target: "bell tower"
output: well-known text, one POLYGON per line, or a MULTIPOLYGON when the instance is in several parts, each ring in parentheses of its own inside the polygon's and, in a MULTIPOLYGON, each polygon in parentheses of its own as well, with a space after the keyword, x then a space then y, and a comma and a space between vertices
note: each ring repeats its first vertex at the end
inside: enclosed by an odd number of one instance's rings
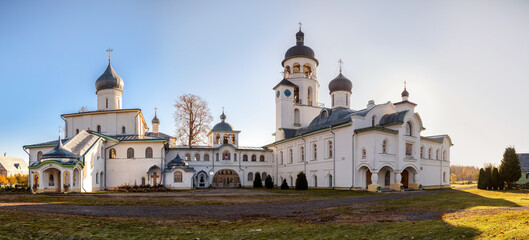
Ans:
POLYGON ((113 110, 118 109, 122 109, 122 98, 124 83, 122 79, 114 70, 110 62, 110 53, 114 50, 108 49, 108 65, 104 73, 97 79, 96 84, 97 103, 97 107, 98 111, 113 110))

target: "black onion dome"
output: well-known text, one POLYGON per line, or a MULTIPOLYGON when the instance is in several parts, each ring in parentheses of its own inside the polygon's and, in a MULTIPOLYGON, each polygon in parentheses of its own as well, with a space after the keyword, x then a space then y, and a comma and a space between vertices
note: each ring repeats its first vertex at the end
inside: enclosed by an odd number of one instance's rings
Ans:
POLYGON ((340 74, 329 83, 329 89, 330 93, 337 91, 346 91, 350 93, 352 92, 352 82, 340 73, 340 74))
POLYGON ((64 148, 64 147, 60 138, 59 139, 58 143, 55 148, 45 154, 42 155, 41 158, 42 159, 58 158, 61 159, 78 159, 78 155, 64 148))
POLYGON ((315 58, 315 54, 313 50, 309 47, 304 45, 304 33, 300 30, 296 35, 296 46, 294 46, 288 49, 285 54, 285 57, 281 64, 283 65, 286 60, 296 57, 306 57, 316 61, 316 64, 319 64, 317 59, 315 58))
POLYGON ((183 160, 179 155, 178 153, 177 156, 167 164, 168 169, 169 168, 178 167, 184 167, 188 166, 188 163, 183 160))
POLYGON ((401 95, 403 97, 409 97, 409 93, 408 92, 406 89, 407 88, 405 88, 401 95))
POLYGON ((158 120, 156 113, 153 119, 152 118, 152 123, 155 124, 159 124, 160 122, 159 118, 158 120))
POLYGON ((96 84, 96 91, 98 91, 106 89, 116 89, 123 90, 124 84, 123 80, 122 79, 114 70, 110 63, 109 63, 104 73, 97 79, 96 84))
POLYGON ((212 129, 212 131, 233 131, 233 130, 232 126, 228 123, 225 122, 226 118, 226 116, 223 111, 220 117, 221 121, 221 122, 215 125, 212 129))

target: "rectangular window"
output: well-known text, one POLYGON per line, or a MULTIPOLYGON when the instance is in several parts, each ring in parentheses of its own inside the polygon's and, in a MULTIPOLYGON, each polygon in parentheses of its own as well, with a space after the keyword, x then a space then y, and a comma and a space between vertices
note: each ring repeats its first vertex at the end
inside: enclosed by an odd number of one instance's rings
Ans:
POLYGON ((412 156, 412 152, 413 146, 411 143, 406 143, 406 156, 412 156))

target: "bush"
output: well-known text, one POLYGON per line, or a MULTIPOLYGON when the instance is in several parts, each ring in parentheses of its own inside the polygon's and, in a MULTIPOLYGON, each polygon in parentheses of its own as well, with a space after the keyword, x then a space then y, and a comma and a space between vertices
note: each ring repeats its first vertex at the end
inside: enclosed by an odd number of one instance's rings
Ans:
POLYGON ((272 189, 274 186, 274 184, 270 175, 268 175, 265 180, 265 187, 268 189, 272 189))
POLYGON ((484 180, 485 176, 485 172, 483 168, 480 168, 479 172, 478 181, 478 189, 485 189, 484 182, 485 182, 484 180))
POLYGON ((6 176, 2 175, 0 175, 0 185, 4 185, 9 184, 9 181, 6 176))
POLYGON ((21 185, 28 186, 29 181, 28 180, 28 174, 22 174, 18 173, 20 174, 15 174, 15 179, 16 177, 17 184, 21 185))
POLYGON ((295 189, 298 190, 307 190, 308 188, 308 183, 306 177, 306 175, 302 172, 300 172, 297 176, 296 180, 295 189))
POLYGON ((281 185, 281 189, 286 190, 290 189, 290 188, 287 183, 286 179, 284 179, 281 185))
POLYGON ((485 183, 484 187, 487 189, 493 189, 493 184, 492 171, 492 167, 490 166, 485 168, 485 183))
POLYGON ((494 167, 492 173, 493 183, 493 187, 498 190, 503 189, 504 185, 504 184, 499 173, 499 172, 498 168, 494 167))
POLYGON ((263 187, 262 182, 261 175, 258 173, 256 173, 254 178, 253 185, 254 188, 261 188, 263 187))

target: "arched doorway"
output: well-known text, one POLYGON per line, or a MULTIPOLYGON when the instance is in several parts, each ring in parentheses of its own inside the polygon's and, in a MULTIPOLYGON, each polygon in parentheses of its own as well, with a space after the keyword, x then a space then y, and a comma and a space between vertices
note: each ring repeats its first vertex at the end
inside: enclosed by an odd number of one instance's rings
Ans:
POLYGON ((409 178, 409 172, 407 170, 403 170, 401 174, 401 184, 402 184, 404 188, 408 188, 409 178))
POLYGON ((46 193, 47 192, 61 192, 61 188, 62 184, 61 181, 62 175, 60 170, 55 168, 48 168, 42 172, 41 178, 42 186, 46 193))
POLYGON ((368 168, 366 171, 366 182, 365 180, 366 184, 366 188, 367 190, 368 186, 372 184, 371 179, 372 174, 368 168))
POLYGON ((212 185, 213 187, 222 188, 228 188, 239 187, 240 185, 240 179, 238 173, 230 169, 223 169, 216 172, 213 178, 212 185))
POLYGON ((206 188, 207 186, 208 180, 207 182, 208 177, 207 173, 203 171, 200 171, 196 176, 196 178, 195 183, 197 188, 206 188))

